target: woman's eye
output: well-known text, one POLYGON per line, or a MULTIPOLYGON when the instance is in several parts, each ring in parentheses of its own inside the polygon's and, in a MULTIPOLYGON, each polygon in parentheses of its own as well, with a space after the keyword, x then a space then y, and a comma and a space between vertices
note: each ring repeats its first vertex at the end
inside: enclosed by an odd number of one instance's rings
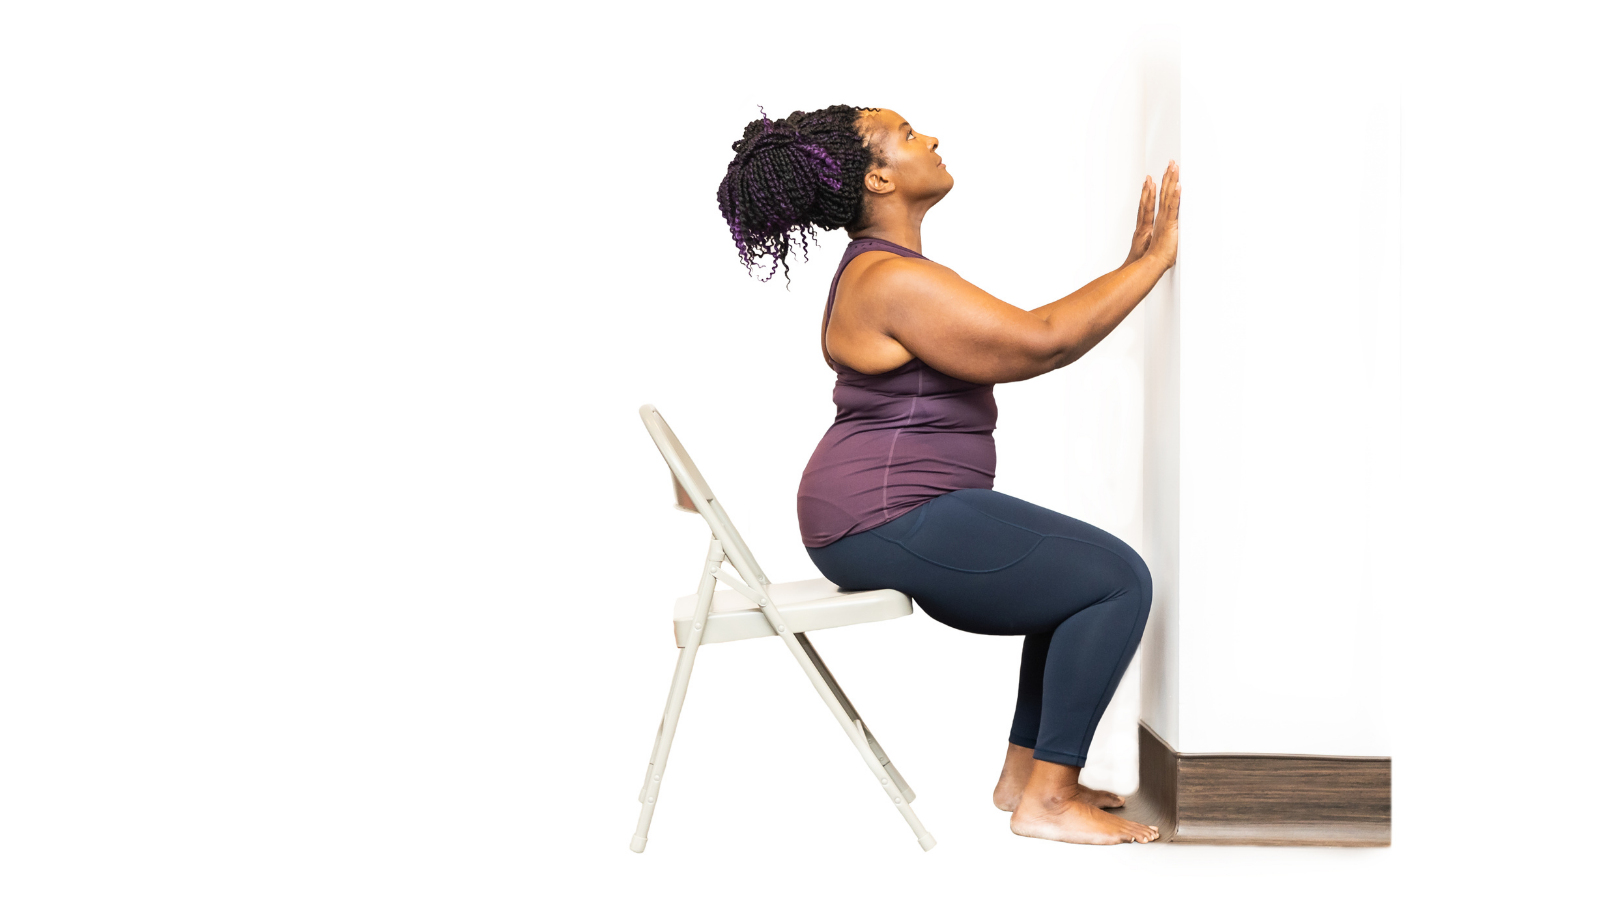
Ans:
POLYGON ((915 140, 916 136, 914 132, 908 132, 907 141, 915 140))

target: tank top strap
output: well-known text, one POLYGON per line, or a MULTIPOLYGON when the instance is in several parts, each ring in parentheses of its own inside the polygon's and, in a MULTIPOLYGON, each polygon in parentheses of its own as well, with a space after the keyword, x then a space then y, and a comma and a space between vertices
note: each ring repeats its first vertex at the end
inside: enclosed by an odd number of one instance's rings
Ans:
POLYGON ((874 251, 887 251, 903 257, 927 259, 917 252, 885 240, 877 238, 861 238, 854 240, 846 247, 837 270, 831 282, 821 328, 821 345, 824 358, 829 367, 837 372, 840 367, 829 355, 827 349, 827 331, 834 306, 837 288, 842 274, 851 261, 863 253, 874 251))

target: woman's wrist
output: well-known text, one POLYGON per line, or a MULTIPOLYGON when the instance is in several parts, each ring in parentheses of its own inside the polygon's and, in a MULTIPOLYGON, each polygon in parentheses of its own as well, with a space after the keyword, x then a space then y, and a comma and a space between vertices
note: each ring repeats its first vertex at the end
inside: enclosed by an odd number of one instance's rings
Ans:
POLYGON ((1157 251, 1150 250, 1129 265, 1135 265, 1147 270, 1157 278, 1172 265, 1165 261, 1157 251))

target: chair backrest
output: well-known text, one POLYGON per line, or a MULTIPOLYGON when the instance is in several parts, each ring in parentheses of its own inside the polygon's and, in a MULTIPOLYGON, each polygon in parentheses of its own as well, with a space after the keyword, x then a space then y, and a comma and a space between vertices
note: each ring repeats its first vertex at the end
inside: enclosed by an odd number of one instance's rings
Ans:
MULTIPOLYGON (((678 494, 684 494, 710 527, 714 537, 721 542, 731 561, 748 584, 757 588, 769 582, 689 455, 653 404, 640 406, 639 413, 649 433, 672 473, 678 494)), ((681 495, 678 502, 681 509, 681 495)))

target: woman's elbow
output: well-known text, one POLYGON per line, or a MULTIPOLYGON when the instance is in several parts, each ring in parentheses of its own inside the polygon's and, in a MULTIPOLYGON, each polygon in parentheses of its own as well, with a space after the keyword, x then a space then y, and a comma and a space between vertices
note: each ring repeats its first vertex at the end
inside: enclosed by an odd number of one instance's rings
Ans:
POLYGON ((1082 350, 1076 347, 1071 347, 1058 350, 1051 359, 1051 370, 1062 368, 1080 359, 1084 354, 1082 350))
POLYGON ((1031 367, 1037 370, 1032 374, 1041 374, 1062 368, 1082 357, 1083 352, 1076 340, 1066 339, 1052 334, 1049 339, 1036 342, 1026 352, 1031 367))
POLYGON ((1025 381, 1061 368, 1077 359, 1078 355, 1062 348, 1045 347, 1021 349, 995 361, 996 376, 993 380, 997 383, 1025 381))

